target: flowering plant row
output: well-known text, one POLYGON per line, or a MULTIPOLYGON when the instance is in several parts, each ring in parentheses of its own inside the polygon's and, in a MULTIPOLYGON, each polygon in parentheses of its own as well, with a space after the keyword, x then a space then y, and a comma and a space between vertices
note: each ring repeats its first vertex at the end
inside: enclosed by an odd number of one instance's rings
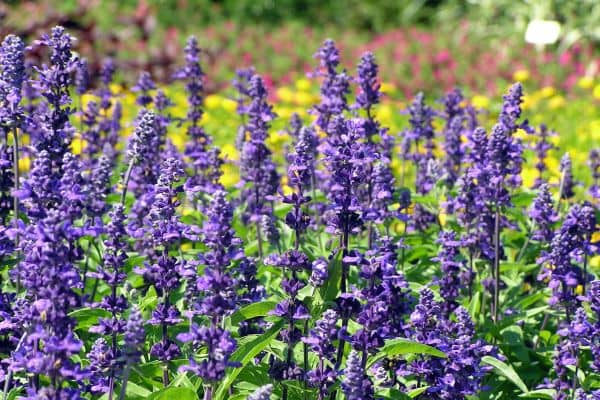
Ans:
POLYGON ((431 107, 419 93, 405 111, 411 126, 402 132, 391 132, 375 117, 381 94, 376 60, 370 52, 360 58, 355 74, 342 69, 336 43, 327 39, 314 57, 319 61, 311 77, 320 83, 320 99, 308 109, 312 119, 292 115, 287 130, 294 143, 282 154, 274 154, 267 141, 275 115, 263 78, 252 68, 237 71, 234 83, 238 127, 235 144, 240 160, 227 160, 203 126, 205 81, 197 39, 190 37, 185 48, 185 63, 172 77, 186 86, 187 106, 183 114, 145 72, 136 83, 136 120, 125 121, 121 99, 113 90, 114 63, 104 62, 97 88, 91 88, 87 63, 72 52, 73 38, 60 26, 32 45, 49 49, 48 64, 29 65, 26 45, 15 35, 6 36, 0 48, 0 125, 4 133, 0 151, 0 277, 0 381, 4 399, 139 399, 335 399, 598 398, 600 358, 600 285, 589 262, 596 254, 597 210, 600 152, 589 152, 592 186, 581 192, 568 153, 561 158, 559 184, 550 183, 546 159, 554 147, 548 127, 531 125, 521 116, 522 86, 515 83, 505 96, 497 122, 489 132, 480 126, 478 111, 465 102, 459 89, 446 94, 439 109, 431 107), (521 175, 527 152, 536 157, 533 187, 523 185, 521 175), (224 167, 239 169, 239 182, 232 187, 223 184, 224 167), (171 132, 186 132, 183 152, 168 139, 171 132), (134 129, 125 145, 121 138, 131 122, 134 129), (86 145, 74 153, 74 138, 86 145), (32 160, 30 168, 22 168, 24 156, 32 160), (527 146, 521 136, 536 138, 527 146), (73 101, 88 95, 90 102, 73 101))

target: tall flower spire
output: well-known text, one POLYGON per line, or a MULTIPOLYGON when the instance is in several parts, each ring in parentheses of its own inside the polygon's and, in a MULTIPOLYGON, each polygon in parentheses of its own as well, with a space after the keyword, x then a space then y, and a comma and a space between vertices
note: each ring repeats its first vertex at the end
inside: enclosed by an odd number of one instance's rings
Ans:
POLYGON ((268 203, 268 198, 276 193, 279 183, 279 176, 276 170, 276 166, 271 157, 271 152, 265 143, 270 126, 270 122, 276 117, 267 101, 267 91, 261 76, 255 75, 250 79, 248 90, 249 95, 252 100, 247 109, 246 113, 248 120, 245 126, 249 137, 243 144, 240 164, 242 195, 246 208, 244 214, 244 219, 255 224, 259 246, 259 255, 262 256, 262 237, 259 223, 263 215, 272 216, 272 208, 268 203))

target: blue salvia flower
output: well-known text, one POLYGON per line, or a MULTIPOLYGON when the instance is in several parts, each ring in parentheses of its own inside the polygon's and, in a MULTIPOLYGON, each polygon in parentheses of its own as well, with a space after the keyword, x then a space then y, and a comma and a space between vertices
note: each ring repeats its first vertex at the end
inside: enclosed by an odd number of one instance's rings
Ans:
POLYGON ((127 259, 127 233, 125 227, 124 207, 117 203, 109 214, 109 221, 106 227, 106 238, 104 242, 105 249, 103 263, 98 267, 96 272, 89 272, 88 276, 101 280, 110 288, 110 294, 97 303, 92 303, 93 307, 105 310, 111 315, 107 318, 99 318, 98 324, 90 328, 90 332, 105 336, 110 342, 110 346, 103 336, 96 341, 97 349, 92 348, 93 353, 99 352, 100 357, 91 364, 91 371, 92 391, 96 393, 104 393, 114 390, 115 380, 123 368, 121 359, 124 355, 123 350, 117 343, 117 336, 125 333, 128 322, 123 316, 128 307, 128 301, 124 295, 119 292, 127 277, 123 267, 127 259))
POLYGON ((270 400, 271 398, 272 393, 273 389, 273 385, 272 384, 268 384, 260 387, 256 390, 250 395, 248 396, 247 400, 270 400))
POLYGON ((592 328, 592 333, 589 338, 589 344, 592 356, 591 369, 596 372, 600 372, 600 299, 600 280, 593 280, 591 283, 585 299, 588 303, 592 311, 595 318, 595 322, 592 328))
POLYGON ((13 161, 12 150, 5 144, 0 144, 0 219, 3 225, 7 225, 8 219, 13 206, 13 196, 10 194, 14 187, 13 161))
POLYGON ((143 107, 146 107, 151 104, 154 100, 151 91, 155 90, 156 86, 149 72, 145 71, 142 71, 139 76, 136 85, 132 86, 132 91, 138 93, 135 103, 143 107))
MULTIPOLYGON (((382 95, 378 78, 378 72, 379 68, 372 53, 367 52, 362 56, 358 66, 357 76, 356 80, 360 89, 354 108, 363 108, 366 115, 361 128, 364 132, 365 141, 363 145, 366 153, 370 153, 367 171, 368 175, 367 187, 363 196, 364 208, 364 219, 378 223, 384 222, 390 215, 389 209, 394 199, 394 185, 395 181, 390 166, 394 143, 394 138, 387 133, 387 129, 381 128, 379 123, 372 114, 372 107, 380 102, 382 95)), ((373 243, 374 234, 372 224, 369 228, 369 245, 373 243)))
POLYGON ((397 243, 386 237, 381 237, 375 243, 373 249, 369 250, 364 257, 354 250, 344 261, 359 266, 359 277, 363 279, 365 283, 363 288, 357 293, 357 297, 364 303, 362 309, 358 312, 356 320, 364 327, 357 330, 350 340, 354 348, 363 352, 363 361, 368 353, 372 353, 382 346, 384 339, 395 337, 402 333, 404 317, 409 313, 412 302, 407 290, 408 286, 402 274, 395 271, 398 260, 397 251, 403 247, 401 243, 397 243))
POLYGON ((465 100, 461 90, 456 88, 448 93, 443 99, 444 109, 442 116, 445 120, 445 126, 442 134, 444 138, 443 148, 445 152, 445 157, 443 163, 446 176, 446 182, 450 188, 452 187, 460 174, 465 151, 461 141, 461 136, 465 130, 465 123, 467 120, 467 110, 460 104, 465 100))
POLYGON ((340 63, 340 53, 332 39, 326 39, 322 46, 314 56, 320 61, 319 69, 314 74, 323 78, 320 90, 320 103, 314 107, 313 111, 317 116, 316 125, 329 134, 328 129, 330 121, 334 116, 340 115, 348 109, 347 96, 350 92, 350 79, 345 70, 338 72, 338 67, 340 63))
POLYGON ((306 231, 310 223, 310 218, 303 208, 304 205, 310 202, 311 198, 305 194, 311 187, 314 180, 316 148, 313 146, 315 137, 312 129, 303 127, 300 131, 298 140, 295 147, 295 152, 288 155, 290 162, 287 173, 288 177, 288 185, 295 189, 293 193, 286 195, 282 193, 281 196, 283 203, 290 204, 294 207, 285 217, 285 222, 295 233, 295 249, 299 250, 301 234, 306 231))
POLYGON ((353 350, 349 354, 346 366, 343 372, 344 376, 342 383, 342 388, 347 400, 368 400, 375 399, 373 384, 370 379, 366 374, 365 369, 362 363, 359 353, 353 350))
MULTIPOLYGON (((281 286, 286 296, 283 300, 278 303, 275 308, 270 314, 279 317, 285 321, 285 328, 280 331, 280 335, 283 342, 287 344, 287 349, 284 361, 275 361, 271 366, 270 370, 275 380, 279 380, 298 379, 302 373, 301 369, 295 364, 293 355, 295 346, 301 340, 302 334, 301 330, 297 327, 298 323, 308 320, 310 317, 308 310, 298 296, 299 291, 306 286, 306 282, 299 277, 305 272, 310 272, 311 264, 307 256, 303 253, 297 250, 289 250, 281 255, 271 255, 265 261, 265 265, 272 265, 281 268, 286 272, 281 282, 281 286)), ((284 388, 284 399, 287 395, 287 389, 284 388)))
POLYGON ((554 399, 561 400, 568 400, 574 392, 575 388, 573 385, 577 382, 578 377, 571 377, 570 368, 576 368, 580 367, 581 358, 581 347, 589 345, 589 339, 593 332, 593 326, 588 322, 587 317, 583 308, 578 308, 572 320, 557 331, 562 338, 556 345, 553 360, 553 369, 556 375, 555 379, 540 386, 551 388, 557 390, 554 399))
MULTIPOLYGON (((87 371, 81 369, 80 365, 71 358, 80 352, 82 344, 72 333, 75 322, 69 313, 82 302, 76 291, 82 287, 79 271, 75 264, 82 259, 82 252, 76 244, 83 231, 73 223, 81 218, 85 202, 85 194, 81 192, 81 169, 76 157, 67 153, 62 162, 64 169, 64 175, 52 184, 52 197, 59 193, 60 197, 36 206, 36 218, 32 224, 23 228, 23 240, 20 245, 24 257, 21 268, 17 269, 18 278, 26 292, 27 305, 21 311, 26 334, 23 338, 22 345, 12 353, 11 367, 36 377, 43 376, 51 377, 51 385, 45 388, 35 385, 29 387, 29 393, 35 393, 40 396, 62 386, 63 381, 80 381, 87 376, 87 371)), ((49 156, 42 151, 47 166, 51 163, 49 156)), ((35 179, 44 179, 38 175, 35 179)))
POLYGON ((187 133, 191 140, 186 143, 185 154, 190 160, 190 166, 194 173, 186 182, 186 192, 192 200, 199 194, 205 192, 210 193, 221 188, 218 178, 220 177, 220 168, 223 163, 219 156, 219 150, 210 147, 212 143, 212 139, 199 124, 204 112, 203 108, 204 98, 204 83, 205 75, 200 64, 200 56, 201 50, 198 46, 197 38, 190 36, 184 49, 186 65, 175 73, 175 79, 185 81, 189 110, 186 116, 187 125, 187 133))
POLYGON ((523 88, 521 83, 517 82, 510 87, 506 95, 503 96, 503 103, 500 115, 499 116, 499 123, 503 125, 511 134, 515 133, 517 129, 521 128, 522 129, 529 133, 533 133, 533 131, 526 120, 520 123, 519 120, 521 116, 522 110, 521 104, 523 103, 523 88))
POLYGON ((448 122, 444 132, 445 141, 443 146, 445 153, 445 158, 443 164, 446 177, 446 183, 451 187, 453 186, 459 176, 462 165, 464 154, 464 150, 461 141, 461 135, 464 129, 464 119, 460 116, 455 116, 448 122))
POLYGON ((362 208, 358 197, 362 184, 366 181, 367 171, 366 156, 361 142, 362 136, 358 125, 352 121, 347 120, 340 116, 336 116, 331 120, 328 131, 332 133, 328 138, 324 152, 324 163, 332 175, 327 194, 330 205, 329 217, 327 221, 329 232, 340 233, 346 237, 357 230, 362 224, 361 214, 362 208))
POLYGON ((143 109, 139 112, 133 134, 129 142, 126 154, 128 162, 132 164, 131 179, 130 183, 125 176, 125 191, 129 183, 132 186, 134 193, 138 195, 144 193, 147 187, 156 183, 159 173, 156 160, 160 158, 160 150, 163 144, 163 140, 160 136, 158 125, 157 117, 154 112, 143 109))
POLYGON ((536 155, 536 162, 535 167, 538 172, 538 176, 534 182, 533 188, 538 188, 545 182, 544 173, 547 169, 546 160, 550 151, 556 148, 549 140, 552 137, 556 135, 556 133, 548 129, 547 125, 541 124, 538 132, 536 136, 537 141, 533 147, 533 149, 536 155))
POLYGON ((89 198, 86 206, 87 210, 86 214, 90 216, 92 219, 101 218, 108 209, 109 207, 106 201, 107 197, 111 192, 111 187, 110 182, 112 174, 112 169, 111 160, 105 156, 100 156, 95 167, 91 171, 89 182, 89 198))
POLYGON ((434 114, 433 109, 425 103, 425 98, 423 93, 419 91, 406 111, 409 115, 409 122, 411 127, 406 135, 415 145, 415 153, 413 153, 412 158, 416 161, 423 157, 433 158, 432 153, 435 146, 433 141, 435 133, 432 125, 434 114), (426 150, 426 154, 422 155, 418 152, 420 151, 419 146, 423 146, 426 150))
POLYGON ((249 221, 257 224, 257 235, 259 242, 259 254, 262 255, 262 241, 259 223, 263 215, 272 216, 272 208, 268 203, 269 197, 274 196, 279 185, 279 176, 276 170, 276 166, 271 157, 271 152, 265 143, 270 125, 270 121, 276 117, 267 101, 267 92, 262 79, 257 74, 251 78, 248 89, 250 96, 252 100, 247 110, 248 120, 245 127, 249 137, 243 144, 240 163, 240 171, 241 179, 240 184, 243 188, 242 197, 246 206, 243 217, 245 221, 249 221))
MULTIPOLYGON (((95 93, 100 100, 98 105, 100 111, 100 115, 97 119, 97 127, 101 140, 96 146, 114 163, 118 154, 117 145, 121 139, 120 135, 122 107, 121 103, 115 96, 110 86, 112 82, 116 70, 116 66, 111 58, 107 58, 102 63, 99 76, 101 84, 96 90, 95 93)), ((87 145, 90 146, 89 140, 87 145)))
MULTIPOLYGON (((162 162, 159 179, 154 187, 152 203, 145 221, 145 234, 147 242, 154 250, 151 261, 144 264, 143 268, 137 268, 136 272, 143 275, 145 281, 153 285, 161 299, 152 314, 152 318, 147 322, 153 325, 159 325, 162 330, 161 340, 152 346, 150 354, 166 363, 174 359, 180 353, 178 345, 168 337, 168 327, 178 324, 181 320, 179 311, 171 301, 171 295, 180 285, 180 273, 183 260, 178 260, 169 254, 169 250, 181 242, 183 237, 193 238, 189 227, 183 224, 176 213, 179 203, 176 199, 178 193, 182 190, 181 186, 175 186, 184 174, 182 162, 172 157, 162 162)), ((168 384, 168 373, 166 369, 163 378, 163 383, 168 384)))
POLYGON ((371 118, 371 110, 373 106, 379 103, 382 95, 380 91, 380 84, 378 81, 378 72, 379 68, 375 61, 375 57, 370 51, 361 56, 358 66, 356 80, 359 86, 360 91, 356 98, 356 107, 360 107, 366 111, 368 117, 371 118))
POLYGON ((439 279, 440 295, 444 300, 442 307, 447 316, 451 314, 457 307, 461 289, 465 287, 464 276, 464 261, 460 254, 460 249, 463 244, 457 237, 456 233, 452 231, 441 231, 437 241, 441 245, 438 255, 434 260, 439 262, 441 275, 439 279))
POLYGON ((446 399, 463 398, 469 395, 477 395, 483 388, 482 380, 492 367, 481 365, 481 359, 485 356, 495 356, 495 349, 482 341, 474 339, 474 326, 468 313, 463 307, 458 307, 455 312, 456 322, 444 317, 440 303, 435 301, 433 293, 429 288, 421 289, 419 303, 410 317, 409 328, 412 332, 412 339, 435 347, 446 353, 447 358, 422 356, 408 362, 408 364, 401 363, 396 373, 401 376, 412 376, 417 377, 429 387, 426 392, 434 396, 438 393, 443 393, 446 399))
POLYGON ((180 367, 180 371, 189 371, 203 379, 204 382, 210 385, 217 383, 223 379, 227 368, 240 365, 229 360, 236 347, 237 343, 231 336, 229 332, 218 327, 212 326, 208 327, 202 326, 192 323, 189 332, 179 334, 177 338, 182 342, 191 344, 194 354, 203 348, 208 352, 207 356, 199 361, 192 357, 188 360, 188 364, 180 367))
POLYGON ((25 47, 24 43, 18 36, 12 35, 7 35, 0 46, 0 123, 6 130, 19 125, 22 111, 19 106, 22 96, 22 87, 26 77, 25 63, 24 59, 25 47))
POLYGON ((66 219, 74 221, 82 216, 89 202, 89 186, 87 180, 82 176, 83 169, 79 157, 71 153, 65 153, 62 163, 63 165, 63 174, 59 182, 59 191, 62 201, 58 208, 66 219))
POLYGON ((70 115, 76 111, 71 106, 72 101, 69 95, 69 89, 72 82, 72 76, 77 66, 77 59, 72 55, 71 48, 73 40, 61 25, 52 29, 50 35, 43 35, 38 43, 51 48, 50 60, 52 65, 37 69, 38 79, 34 81, 34 86, 46 101, 47 105, 38 108, 39 112, 36 117, 40 131, 31 139, 38 151, 47 150, 53 162, 53 168, 60 169, 60 164, 71 143, 75 130, 69 121, 70 115))
POLYGON ((77 63, 75 76, 74 80, 75 88, 75 92, 80 96, 87 92, 90 86, 90 75, 88 61, 84 58, 80 58, 77 63))
POLYGON ((568 318, 576 309, 578 302, 575 291, 578 285, 583 285, 586 278, 582 269, 574 262, 580 262, 589 248, 588 242, 592 232, 595 228, 595 216, 592 208, 586 205, 582 206, 575 204, 569 210, 560 228, 555 232, 550 245, 549 251, 543 253, 538 262, 544 266, 537 279, 547 281, 552 293, 549 303, 551 305, 562 305, 565 309, 568 318))
POLYGON ((241 69, 236 70, 235 77, 232 82, 232 86, 235 88, 238 93, 237 103, 238 103, 237 109, 237 113, 243 117, 244 117, 247 111, 247 104, 250 97, 249 88, 249 84, 252 77, 256 75, 256 70, 252 67, 241 69))
POLYGON ((570 199, 575 195, 574 191, 575 183, 573 175, 572 164, 570 156, 568 152, 561 157, 559 169, 561 173, 561 188, 560 199, 570 199))
MULTIPOLYGON (((414 99, 406 111, 409 115, 410 128, 405 134, 406 142, 406 152, 404 156, 406 159, 411 160, 415 163, 415 191, 420 194, 426 194, 432 189, 435 182, 439 177, 436 172, 439 168, 431 168, 435 165, 433 151, 435 147, 434 140, 435 133, 432 125, 434 114, 434 110, 425 103, 425 98, 422 92, 419 92, 414 99), (421 145, 426 150, 424 154, 421 151, 421 145), (414 149, 411 154, 411 146, 414 142, 414 149)), ((435 222, 435 216, 424 208, 421 204, 416 204, 414 212, 413 224, 417 229, 421 230, 425 229, 435 222)))
POLYGON ((552 196, 548 184, 541 184, 538 190, 538 194, 534 200, 529 211, 529 215, 534 225, 534 230, 531 236, 533 240, 539 241, 543 243, 549 243, 552 239, 554 231, 553 226, 559 219, 556 211, 554 207, 552 196))
POLYGON ((301 338, 310 347, 313 353, 317 355, 318 361, 316 368, 307 372, 307 379, 311 386, 317 388, 319 400, 325 399, 329 394, 330 389, 336 381, 337 373, 332 367, 335 362, 334 358, 336 349, 332 341, 337 337, 338 333, 337 323, 338 317, 337 313, 333 310, 326 310, 323 314, 321 319, 316 322, 308 337, 301 338))
POLYGON ((102 139, 99 124, 99 120, 101 117, 101 111, 97 102, 93 100, 90 100, 82 111, 81 120, 82 124, 82 128, 81 136, 86 144, 82 152, 88 159, 88 163, 92 164, 96 155, 102 151, 102 139))
MULTIPOLYGON (((236 291, 237 282, 234 276, 233 263, 241 260, 244 267, 251 267, 245 263, 241 240, 235 234, 232 225, 234 208, 226 197, 226 192, 221 190, 214 192, 206 210, 206 217, 201 230, 203 242, 208 250, 199 256, 198 263, 204 267, 202 275, 198 276, 195 263, 185 272, 185 277, 190 280, 188 287, 188 300, 191 304, 190 311, 193 315, 203 315, 208 317, 215 326, 219 325, 220 321, 235 310, 242 299, 238 298, 236 291)), ((240 295, 248 300, 255 300, 252 291, 251 282, 247 281, 247 292, 240 295)))
POLYGON ((141 357, 146 335, 144 328, 145 324, 140 310, 135 306, 133 306, 126 321, 124 332, 124 355, 127 364, 133 364, 139 361, 140 357, 141 357))
POLYGON ((90 365, 90 391, 94 394, 101 394, 109 392, 111 389, 111 384, 108 377, 113 369, 116 367, 116 358, 110 347, 104 338, 98 338, 93 344, 87 355, 90 365))
POLYGON ((110 85, 113 81, 114 75, 116 71, 116 67, 113 60, 110 58, 106 58, 102 63, 99 74, 99 79, 102 84, 96 89, 96 93, 100 100, 100 108, 106 110, 110 107, 113 100, 113 94, 110 85))
POLYGON ((20 189, 15 193, 19 198, 23 204, 26 214, 31 221, 35 221, 44 217, 48 209, 54 208, 60 200, 60 195, 58 192, 58 182, 61 177, 57 177, 52 167, 52 162, 50 154, 46 151, 42 150, 34 160, 30 173, 20 189))

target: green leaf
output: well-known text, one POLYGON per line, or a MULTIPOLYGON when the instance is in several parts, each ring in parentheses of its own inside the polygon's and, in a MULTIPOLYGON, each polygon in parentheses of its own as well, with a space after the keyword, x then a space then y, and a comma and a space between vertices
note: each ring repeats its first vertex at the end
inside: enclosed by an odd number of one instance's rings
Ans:
POLYGON ((409 400, 412 398, 406 394, 401 392, 397 389, 393 388, 387 388, 377 392, 377 397, 380 398, 392 400, 409 400))
POLYGON ((386 357, 410 354, 426 354, 442 358, 446 358, 446 354, 442 352, 434 347, 402 338, 387 341, 380 352, 370 359, 367 364, 369 367, 378 361, 386 357))
POLYGON ((231 324, 235 326, 236 325, 243 321, 258 317, 266 316, 268 312, 274 309, 277 303, 273 301, 261 301, 263 302, 253 303, 241 308, 234 313, 231 317, 231 324))
POLYGON ((153 392, 150 396, 147 397, 148 400, 168 400, 172 399, 183 400, 197 400, 198 397, 195 391, 190 388, 186 387, 167 387, 157 392, 153 392))
POLYGON ((518 397, 522 398, 543 399, 550 399, 548 400, 554 399, 554 397, 556 393, 556 391, 552 389, 540 389, 536 390, 533 390, 522 394, 518 397))
POLYGON ((218 388, 214 396, 214 400, 222 400, 233 383, 239 374, 251 360, 268 346, 277 335, 284 325, 285 321, 281 320, 273 325, 271 328, 261 335, 259 335, 252 340, 239 346, 237 350, 232 355, 230 359, 231 362, 237 362, 241 364, 240 366, 230 371, 230 372, 218 388))
POLYGON ((426 386, 418 388, 412 390, 408 392, 408 396, 411 398, 415 398, 426 391, 429 387, 430 386, 426 386))
POLYGON ((147 389, 134 383, 134 382, 129 381, 127 382, 126 391, 126 397, 127 399, 136 398, 140 398, 147 399, 151 394, 151 392, 147 389))
POLYGON ((339 291, 339 286, 341 278, 342 270, 341 253, 339 250, 338 253, 330 262, 329 271, 329 277, 324 286, 320 290, 321 297, 324 301, 326 303, 335 299, 339 291))
POLYGON ((509 365, 501 361, 496 358, 489 356, 485 356, 482 358, 482 362, 491 366, 501 375, 505 377, 509 380, 523 392, 528 393, 529 391, 527 387, 520 377, 511 365, 509 365))
POLYGON ((96 324, 97 324, 99 318, 102 317, 106 318, 110 316, 110 313, 105 310, 94 308, 86 307, 79 309, 75 310, 69 313, 69 316, 73 318, 77 321, 77 329, 82 330, 87 332, 89 328, 96 324))

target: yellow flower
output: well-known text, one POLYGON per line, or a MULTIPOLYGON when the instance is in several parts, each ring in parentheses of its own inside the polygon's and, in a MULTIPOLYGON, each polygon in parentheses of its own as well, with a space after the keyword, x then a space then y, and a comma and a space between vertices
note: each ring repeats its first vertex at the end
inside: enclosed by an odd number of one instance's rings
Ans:
POLYGON ((600 256, 595 256, 590 259, 590 266, 594 268, 598 268, 600 265, 600 256))
POLYGON ((600 231, 597 231, 592 234, 591 241, 593 243, 599 242, 600 240, 600 231))
POLYGON ((186 136, 182 133, 173 133, 169 135, 169 137, 171 141, 179 150, 183 150, 185 146, 186 140, 186 136))
POLYGON ((300 91, 306 91, 310 90, 311 84, 311 83, 308 79, 304 78, 303 78, 296 80, 295 85, 296 89, 300 91))
POLYGON ((586 76, 582 77, 578 80, 578 86, 583 89, 589 89, 593 87, 594 82, 593 78, 586 76))
POLYGON ((86 141, 81 138, 74 138, 72 141, 71 146, 72 152, 77 155, 81 153, 86 146, 86 141))
POLYGON ((396 87, 392 83, 382 82, 380 87, 380 91, 383 93, 390 94, 394 93, 396 91, 396 87))
POLYGON ((228 143, 221 147, 221 152, 224 157, 230 160, 238 160, 239 158, 239 154, 236 148, 232 144, 228 143))
POLYGON ((110 83, 112 84, 109 84, 109 88, 113 94, 119 94, 123 92, 124 90, 123 86, 119 84, 114 83, 110 83))
POLYGON ((523 168, 521 175, 523 181, 523 185, 526 187, 531 187, 535 181, 536 178, 538 173, 536 169, 532 168, 523 168))
POLYGON ((595 86, 593 90, 593 97, 596 99, 600 99, 600 84, 599 84, 595 86))
POLYGON ((269 136, 267 140, 267 144, 273 147, 278 147, 283 143, 289 138, 289 135, 288 135, 284 133, 278 133, 272 132, 269 136))
POLYGON ((563 107, 566 103, 566 101, 564 97, 560 95, 556 95, 549 99, 549 105, 550 109, 555 110, 563 107))
POLYGON ((238 172, 236 168, 229 164, 224 164, 222 168, 223 174, 219 180, 222 185, 226 187, 231 187, 239 181, 239 177, 238 172))
POLYGON ((528 135, 526 131, 520 128, 515 132, 514 137, 521 139, 522 140, 530 139, 528 138, 532 137, 528 135))
POLYGON ((438 214, 439 221, 442 227, 443 227, 446 225, 447 219, 447 214, 443 208, 441 212, 440 210, 439 216, 438 214))
POLYGON ((388 104, 382 104, 376 111, 376 115, 378 119, 385 123, 391 120, 392 114, 393 116, 393 111, 392 107, 388 104))
POLYGON ((292 112, 291 108, 284 106, 275 106, 274 110, 278 117, 282 118, 286 120, 291 117, 292 113, 292 112))
POLYGON ((291 103, 294 99, 294 92, 288 87, 284 87, 277 88, 276 93, 277 97, 283 102, 287 103, 291 103))
POLYGON ((219 95, 212 94, 205 97, 205 105, 207 109, 214 109, 218 108, 221 104, 221 99, 219 95))
POLYGON ((237 107, 237 102, 233 100, 227 98, 223 98, 221 102, 221 106, 227 111, 230 113, 232 113, 236 111, 237 107))
POLYGON ((87 93, 86 93, 81 96, 81 101, 83 109, 84 108, 86 108, 90 101, 97 101, 97 97, 95 95, 87 93))
POLYGON ((489 107, 490 101, 488 98, 482 95, 475 95, 471 100, 472 105, 476 108, 483 109, 487 109, 485 108, 489 107))
POLYGON ((294 93, 294 101, 296 104, 305 106, 313 103, 313 95, 312 97, 309 93, 302 91, 294 93))
POLYGON ((540 93, 542 97, 547 98, 552 97, 556 92, 555 88, 551 86, 546 86, 540 90, 540 93))
POLYGON ((558 176, 552 176, 548 179, 548 183, 551 185, 558 185, 560 182, 560 180, 558 176))
POLYGON ((193 214, 195 211, 193 207, 187 206, 185 207, 184 207, 182 211, 182 215, 186 216, 189 215, 193 214))
POLYGON ((548 170, 551 171, 558 171, 559 167, 559 160, 555 157, 547 157, 545 160, 545 164, 548 170))
POLYGON ((524 82, 528 80, 530 76, 529 70, 521 69, 516 71, 513 74, 513 80, 521 82, 524 82))
POLYGON ((181 245, 182 252, 183 251, 191 250, 193 247, 191 242, 186 242, 181 245))
POLYGON ((577 285, 575 289, 575 294, 580 295, 584 294, 583 293, 583 287, 580 283, 580 285, 577 285))
POLYGON ((28 171, 30 168, 30 158, 28 157, 21 157, 18 163, 19 171, 22 172, 28 171))

